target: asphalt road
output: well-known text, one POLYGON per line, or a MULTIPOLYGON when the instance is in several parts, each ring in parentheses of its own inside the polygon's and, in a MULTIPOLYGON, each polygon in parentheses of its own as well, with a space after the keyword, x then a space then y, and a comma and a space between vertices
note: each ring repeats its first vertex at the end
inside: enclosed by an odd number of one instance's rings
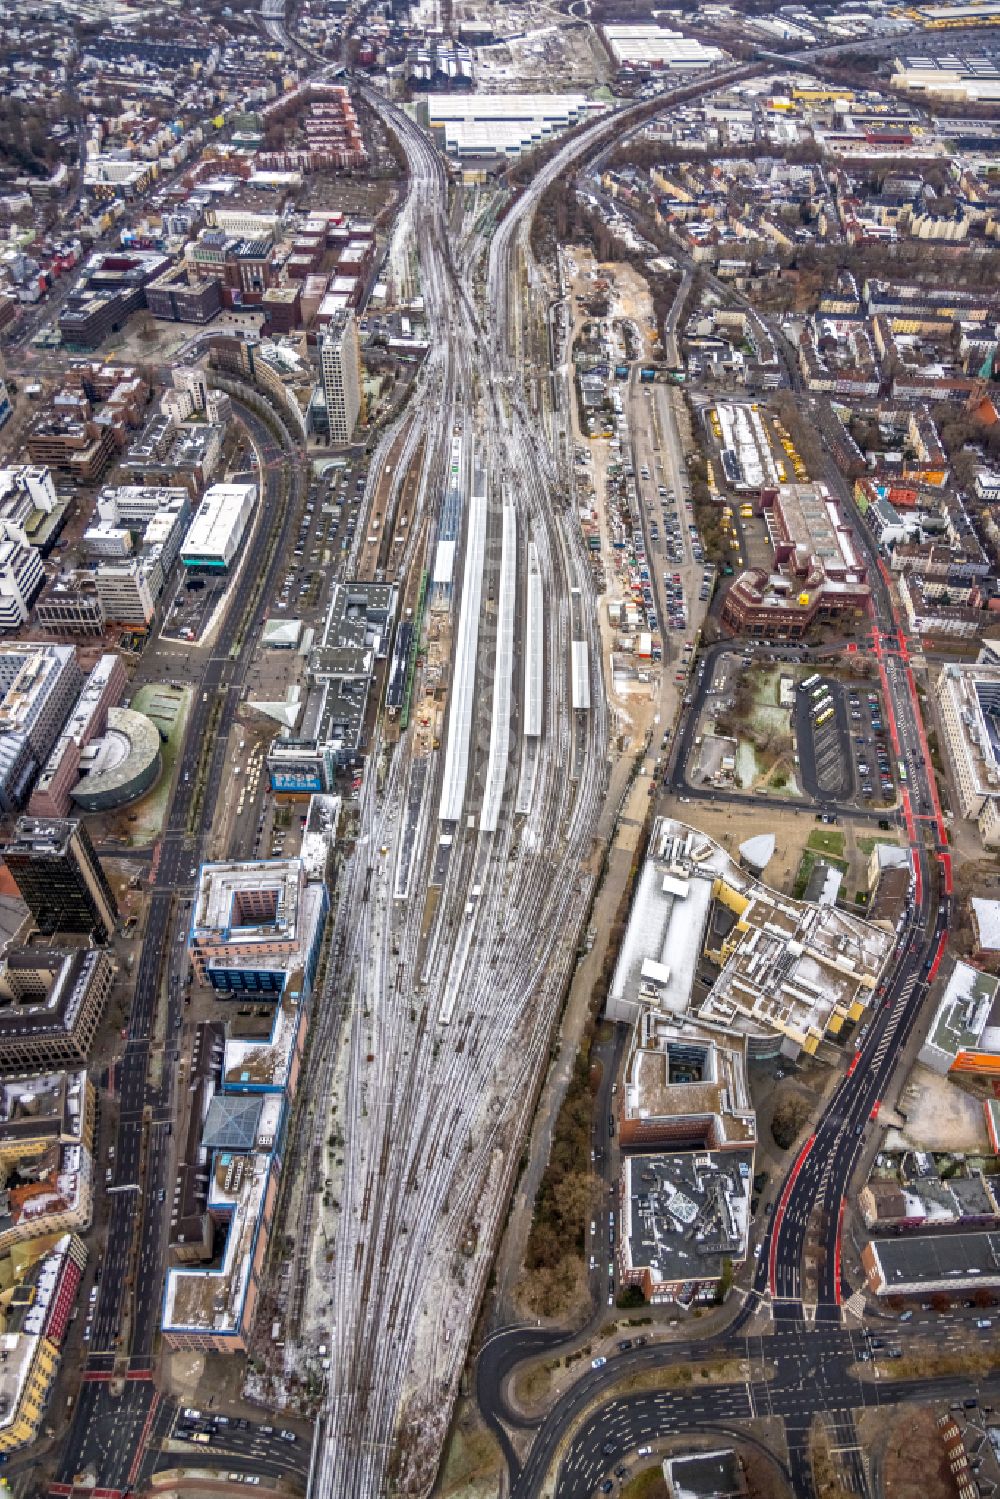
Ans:
MULTIPOLYGON (((831 1425, 833 1440, 853 1467, 856 1491, 866 1492, 863 1456, 858 1445, 853 1413, 857 1409, 883 1408, 914 1400, 992 1396, 1000 1387, 1000 1378, 977 1384, 959 1378, 900 1383, 858 1378, 850 1367, 865 1341, 861 1333, 850 1334, 831 1328, 806 1329, 801 1323, 778 1323, 773 1337, 748 1340, 743 1355, 749 1376, 742 1382, 652 1391, 623 1396, 599 1408, 582 1426, 566 1451, 555 1492, 558 1499, 588 1499, 621 1465, 634 1469, 636 1450, 683 1431, 722 1428, 743 1440, 745 1423, 756 1418, 780 1417, 789 1440, 789 1482, 797 1496, 812 1492, 808 1453, 808 1435, 817 1415, 823 1415, 831 1425)), ((536 1451, 540 1468, 547 1445, 544 1430, 512 1495, 537 1494, 536 1451)))
MULTIPOLYGON (((743 1336, 728 1329, 711 1340, 665 1341, 611 1356, 601 1369, 586 1368, 541 1421, 525 1419, 506 1399, 505 1382, 521 1360, 554 1348, 559 1338, 550 1331, 522 1329, 503 1334, 484 1345, 477 1369, 477 1398, 490 1397, 490 1424, 508 1457, 513 1499, 540 1494, 544 1476, 573 1427, 578 1425, 564 1450, 556 1493, 559 1499, 588 1499, 619 1465, 635 1466, 637 1449, 690 1429, 726 1427, 769 1416, 783 1421, 789 1443, 789 1477, 796 1494, 810 1494, 807 1437, 817 1414, 830 1419, 839 1445, 850 1447, 854 1441, 853 1411, 913 1400, 995 1397, 1000 1376, 978 1382, 960 1378, 895 1381, 874 1378, 872 1366, 859 1360, 869 1349, 868 1332, 819 1321, 814 1325, 797 1318, 781 1317, 766 1336, 743 1336), (624 1380, 652 1376, 663 1370, 661 1388, 600 1398, 624 1380), (700 1368, 725 1360, 740 1377, 724 1382, 696 1384, 700 1368), (538 1430, 526 1462, 513 1459, 508 1430, 538 1430)), ((953 1350, 983 1336, 965 1321, 953 1350)), ((891 1340, 905 1348, 915 1335, 906 1327, 893 1325, 891 1340)), ((863 1475, 858 1472, 858 1492, 863 1492, 863 1475)))
POLYGON ((289 1442, 280 1437, 281 1421, 250 1422, 244 1429, 231 1420, 227 1425, 215 1426, 208 1412, 198 1426, 210 1428, 210 1443, 204 1444, 187 1439, 177 1428, 181 1413, 174 1413, 164 1436, 162 1449, 154 1466, 157 1472, 182 1466, 224 1470, 278 1480, 289 1479, 302 1483, 308 1470, 311 1444, 303 1441, 289 1442))
MULTIPOLYGON (((913 899, 898 941, 896 960, 875 1001, 857 1065, 842 1079, 809 1140, 786 1177, 762 1245, 752 1293, 729 1333, 700 1344, 698 1357, 718 1357, 732 1348, 732 1336, 760 1306, 771 1308, 774 1333, 759 1350, 775 1362, 773 1377, 704 1391, 667 1389, 612 1402, 590 1417, 568 1445, 560 1470, 558 1495, 590 1495, 627 1454, 664 1432, 767 1413, 784 1420, 795 1493, 811 1493, 807 1435, 815 1414, 826 1413, 859 1493, 868 1484, 854 1433, 852 1410, 873 1400, 931 1397, 942 1381, 901 1387, 862 1383, 847 1372, 860 1336, 841 1329, 842 1277, 840 1243, 843 1203, 872 1126, 872 1114, 891 1085, 896 1061, 920 1012, 928 976, 950 917, 950 899, 933 878, 932 857, 942 846, 925 847, 921 826, 908 817, 915 871, 913 899), (814 1232, 818 1270, 813 1324, 804 1320, 802 1269, 807 1235, 814 1232)), ((559 1345, 558 1335, 514 1329, 491 1340, 483 1347, 477 1368, 477 1397, 484 1416, 502 1442, 515 1496, 535 1495, 572 1425, 598 1393, 622 1372, 674 1363, 685 1356, 683 1344, 633 1351, 587 1373, 559 1400, 542 1426, 522 1470, 503 1426, 528 1425, 505 1405, 503 1383, 522 1359, 559 1345)), ((914 697, 902 665, 904 658, 889 595, 871 559, 878 652, 884 661, 883 698, 895 750, 907 768, 907 790, 919 806, 933 806, 932 770, 925 762, 914 697)), ((675 747, 676 765, 683 765, 694 722, 690 715, 675 747)), ((707 653, 711 665, 721 647, 707 653)))
MULTIPOLYGON (((944 877, 940 891, 932 857, 945 849, 939 840, 929 850, 924 837, 925 826, 908 819, 914 868, 913 899, 898 938, 895 961, 862 1044, 859 1062, 841 1081, 818 1125, 815 1136, 792 1168, 780 1196, 758 1265, 755 1290, 798 1303, 801 1297, 800 1267, 806 1233, 815 1210, 821 1210, 819 1243, 821 1247, 817 1314, 837 1318, 842 1297, 840 1239, 843 1204, 872 1116, 890 1084, 898 1057, 918 1016, 925 994, 925 983, 950 919, 951 902, 944 877)), ((879 654, 886 663, 882 675, 886 722, 899 762, 905 766, 907 794, 921 807, 932 807, 936 797, 933 768, 926 762, 915 694, 900 663, 906 657, 892 603, 868 535, 857 525, 854 533, 867 553, 879 654)), ((929 830, 940 840, 943 828, 929 830)))
MULTIPOLYGON (((630 1451, 666 1432, 769 1413, 784 1420, 794 1492, 812 1492, 807 1433, 817 1412, 828 1416, 852 1486, 865 1493, 868 1483, 854 1428, 852 1409, 882 1399, 929 1398, 942 1384, 934 1381, 903 1388, 859 1381, 848 1370, 856 1352, 842 1326, 841 1302, 851 1289, 842 1280, 841 1237, 844 1206, 852 1178, 866 1150, 880 1103, 892 1085, 896 1064, 917 1019, 951 913, 943 825, 933 820, 937 800, 904 640, 870 537, 859 524, 853 528, 867 559, 872 592, 872 631, 866 645, 878 658, 886 728, 902 774, 901 819, 909 835, 914 869, 912 896, 890 971, 875 996, 856 1064, 844 1076, 783 1183, 761 1247, 752 1292, 728 1334, 701 1344, 701 1358, 723 1354, 731 1337, 761 1307, 771 1311, 773 1334, 767 1341, 773 1374, 707 1390, 665 1389, 612 1401, 592 1414, 564 1448, 556 1492, 561 1496, 591 1495, 630 1451), (807 1239, 815 1253, 816 1283, 809 1291, 815 1321, 805 1321, 803 1268, 807 1239)), ((482 1413, 502 1443, 515 1496, 537 1495, 552 1461, 586 1407, 621 1373, 678 1361, 680 1346, 634 1351, 584 1373, 554 1405, 521 1468, 503 1426, 526 1424, 505 1406, 502 1382, 523 1358, 558 1346, 558 1337, 516 1329, 491 1339, 480 1352, 476 1390, 482 1413)), ((758 797, 718 793, 687 786, 683 777, 697 722, 697 700, 711 681, 716 657, 733 643, 707 651, 675 740, 667 783, 687 798, 761 804, 758 797)), ((828 796, 818 802, 824 812, 879 819, 887 814, 828 796)), ((803 658, 802 646, 770 648, 770 656, 803 658)), ((844 486, 831 467, 830 482, 839 494, 844 486)))
MULTIPOLYGON (((266 601, 272 596, 283 555, 279 544, 267 558, 272 539, 280 531, 283 454, 270 432, 252 412, 237 405, 238 414, 254 437, 263 462, 260 519, 248 543, 251 549, 214 649, 197 676, 165 829, 151 868, 153 887, 145 923, 124 1052, 115 1069, 119 1108, 109 1223, 84 1381, 60 1460, 57 1482, 67 1484, 82 1470, 95 1474, 97 1487, 123 1492, 129 1475, 156 1460, 152 1432, 143 1425, 155 1397, 164 1421, 172 1416, 169 1402, 159 1400, 150 1381, 162 1303, 167 1219, 172 1178, 169 1127, 176 1108, 174 1089, 179 1053, 174 1042, 182 1010, 180 984, 168 982, 182 962, 188 908, 181 892, 190 890, 226 771, 227 742, 266 601), (195 789, 215 703, 221 700, 195 828, 190 828, 190 798, 195 789), (164 1043, 154 1040, 154 1024, 161 985, 167 983, 168 1009, 164 1043), (157 1086, 150 1079, 150 1064, 156 1047, 166 1048, 157 1086), (242 630, 261 574, 264 580, 251 628, 242 630), (124 1394, 115 1394, 108 1375, 125 1376, 124 1394)), ((293 462, 287 509, 294 511, 301 499, 302 474, 293 462)), ((287 1461, 287 1444, 281 1444, 279 1462, 287 1461)))
MULTIPOLYGON (((757 659, 781 661, 807 661, 818 671, 837 649, 829 643, 813 646, 798 643, 791 645, 752 646, 738 640, 727 640, 710 647, 699 655, 699 663, 690 691, 691 703, 685 701, 663 785, 688 801, 715 801, 762 808, 768 799, 754 793, 695 786, 687 782, 686 773, 704 700, 713 679, 717 660, 722 656, 752 649, 757 659)), ((805 787, 816 787, 813 803, 775 801, 778 806, 790 810, 809 811, 811 805, 818 813, 873 821, 897 817, 896 809, 861 805, 831 792, 824 793, 815 783, 811 737, 807 735, 798 745, 805 787)), ((845 717, 842 728, 846 735, 848 723, 845 717)))
MULTIPOLYGON (((255 533, 251 561, 240 583, 218 646, 202 670, 190 718, 166 831, 153 870, 153 886, 124 1057, 117 1068, 120 1108, 112 1211, 87 1376, 62 1458, 63 1481, 87 1466, 100 1487, 119 1492, 130 1485, 147 1448, 170 1420, 169 1406, 152 1389, 150 1379, 163 1274, 163 1234, 167 1208, 159 1203, 159 1193, 167 1184, 170 1154, 163 1126, 172 1114, 174 1066, 165 1065, 159 1087, 149 1084, 152 1029, 164 959, 183 920, 175 905, 176 892, 189 884, 225 770, 225 740, 238 704, 251 633, 239 651, 235 647, 239 626, 264 566, 269 529, 278 525, 278 449, 254 417, 242 414, 261 441, 266 469, 267 508, 273 519, 255 533), (195 778, 215 701, 221 699, 222 707, 205 782, 197 829, 188 832, 187 784, 195 778), (113 1371, 127 1375, 123 1394, 115 1395, 107 1375, 113 1371)), ((789 1212, 772 1230, 787 1281, 794 1256, 796 1213, 789 1212)), ((846 1182, 853 1155, 850 1138, 831 1115, 828 1122, 840 1180, 846 1182)), ((865 1068, 849 1097, 840 1125, 854 1119, 877 1072, 865 1068)), ((909 972, 898 974, 896 994, 904 1017, 913 1013, 912 990, 906 995, 909 972)), ((266 571, 264 597, 272 593, 281 552, 277 548, 266 571)), ((871 1032, 871 1057, 879 1068, 877 1046, 890 1030, 889 1020, 871 1032)), ((170 991, 167 1037, 172 1037, 180 1001, 175 989, 170 991)), ((722 80, 715 78, 678 92, 677 97, 695 97, 722 80)), ((892 1031, 882 1056, 887 1072, 898 1040, 892 1031)), ((927 880, 918 911, 927 914, 927 880)), ((798 1190, 805 1206, 809 1175, 798 1190)), ((170 1049, 165 1062, 177 1059, 170 1049)))

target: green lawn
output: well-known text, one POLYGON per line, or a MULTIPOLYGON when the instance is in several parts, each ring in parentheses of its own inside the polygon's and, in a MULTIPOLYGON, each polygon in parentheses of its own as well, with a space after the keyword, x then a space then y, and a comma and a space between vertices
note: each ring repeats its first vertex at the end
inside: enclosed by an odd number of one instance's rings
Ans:
POLYGON ((819 853, 839 859, 843 858, 845 846, 845 837, 842 831, 827 827, 810 831, 807 840, 807 848, 819 853))
POLYGON ((861 837, 857 839, 858 849, 869 859, 875 847, 879 844, 885 844, 889 846, 898 847, 898 842, 896 839, 881 837, 861 837))
POLYGON ((669 1499, 669 1492, 660 1467, 645 1470, 621 1489, 621 1499, 669 1499))
MULTIPOLYGON (((802 899, 819 854, 808 847, 803 854, 795 879, 792 892, 795 899, 802 899)), ((847 861, 835 857, 829 854, 823 853, 825 862, 835 868, 839 868, 845 875, 849 867, 847 861)))
POLYGON ((193 687, 174 689, 168 686, 148 684, 139 688, 133 696, 132 707, 150 717, 157 725, 167 727, 167 739, 161 742, 161 774, 155 785, 141 798, 109 818, 109 828, 132 847, 147 847, 161 834, 166 816, 176 760, 183 742, 185 724, 194 693, 193 687))

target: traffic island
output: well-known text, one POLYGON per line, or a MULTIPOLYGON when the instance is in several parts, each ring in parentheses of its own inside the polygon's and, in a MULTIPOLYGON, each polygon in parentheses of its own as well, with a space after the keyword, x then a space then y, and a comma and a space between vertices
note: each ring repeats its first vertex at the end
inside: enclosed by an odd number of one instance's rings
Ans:
POLYGON ((939 1350, 931 1346, 910 1348, 900 1357, 893 1356, 889 1349, 874 1350, 871 1362, 858 1362, 850 1367, 855 1378, 868 1383, 880 1382, 921 1381, 952 1376, 963 1379, 971 1385, 978 1379, 991 1374, 1000 1367, 1000 1348, 975 1348, 966 1346, 951 1352, 939 1350))
POLYGON ((619 1499, 671 1499, 679 1492, 686 1494, 702 1493, 698 1471, 683 1471, 695 1465, 699 1458, 729 1458, 739 1463, 743 1485, 739 1492, 765 1499, 788 1499, 792 1491, 787 1479, 787 1447, 781 1423, 772 1420, 751 1422, 752 1431, 744 1435, 723 1428, 716 1433, 694 1432, 649 1444, 652 1451, 622 1483, 619 1499), (673 1486, 668 1485, 663 1466, 672 1459, 673 1486))
POLYGON ((853 1486, 847 1482, 849 1475, 846 1470, 844 1450, 833 1441, 824 1416, 815 1418, 809 1436, 808 1453, 816 1499, 843 1499, 853 1486))
POLYGON ((227 1462, 236 1464, 231 1470, 191 1467, 168 1468, 153 1474, 150 1479, 148 1493, 157 1495, 157 1499, 170 1499, 183 1494, 186 1499, 198 1499, 198 1495, 215 1495, 241 1492, 248 1482, 252 1483, 252 1491, 260 1495, 300 1496, 304 1487, 300 1481, 284 1478, 277 1478, 255 1472, 246 1464, 240 1467, 238 1458, 227 1458, 227 1462))

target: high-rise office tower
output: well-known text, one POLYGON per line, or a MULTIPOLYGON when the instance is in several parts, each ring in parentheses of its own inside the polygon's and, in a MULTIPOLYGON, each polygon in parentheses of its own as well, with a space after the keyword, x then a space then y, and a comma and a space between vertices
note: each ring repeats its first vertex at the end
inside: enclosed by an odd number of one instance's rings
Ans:
POLYGON ((356 320, 352 308, 335 314, 319 339, 320 374, 324 395, 330 442, 345 443, 350 441, 362 411, 362 390, 360 352, 356 320))
POLYGON ((113 892, 85 827, 79 820, 24 816, 18 820, 13 841, 5 848, 4 859, 41 933, 48 935, 59 932, 93 933, 100 942, 110 938, 118 916, 113 892))

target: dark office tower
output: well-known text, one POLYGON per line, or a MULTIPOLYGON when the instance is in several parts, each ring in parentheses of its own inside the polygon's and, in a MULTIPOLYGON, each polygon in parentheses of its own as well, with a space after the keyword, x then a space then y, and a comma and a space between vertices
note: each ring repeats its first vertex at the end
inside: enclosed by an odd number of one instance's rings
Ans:
POLYGON ((13 841, 7 846, 3 857, 42 934, 49 935, 59 932, 93 933, 99 942, 108 940, 115 927, 117 912, 116 901, 85 826, 75 819, 20 817, 13 841))

